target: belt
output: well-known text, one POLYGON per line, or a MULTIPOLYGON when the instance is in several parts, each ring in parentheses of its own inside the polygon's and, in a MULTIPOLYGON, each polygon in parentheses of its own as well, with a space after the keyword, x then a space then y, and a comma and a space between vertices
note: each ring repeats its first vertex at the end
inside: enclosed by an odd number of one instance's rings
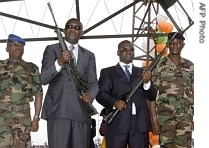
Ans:
POLYGON ((28 109, 29 107, 30 109, 30 104, 28 103, 21 105, 9 105, 0 103, 0 109, 5 110, 12 112, 17 112, 28 109))

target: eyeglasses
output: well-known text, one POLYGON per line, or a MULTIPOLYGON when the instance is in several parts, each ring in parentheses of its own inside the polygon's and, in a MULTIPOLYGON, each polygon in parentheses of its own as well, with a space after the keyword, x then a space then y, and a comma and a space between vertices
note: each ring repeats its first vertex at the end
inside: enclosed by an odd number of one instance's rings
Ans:
POLYGON ((134 50, 134 48, 130 48, 132 49, 125 47, 120 49, 119 50, 119 51, 124 52, 129 52, 127 51, 133 52, 134 50))
POLYGON ((76 24, 76 26, 72 25, 66 25, 65 27, 66 29, 70 29, 81 30, 82 29, 81 26, 77 26, 76 24))

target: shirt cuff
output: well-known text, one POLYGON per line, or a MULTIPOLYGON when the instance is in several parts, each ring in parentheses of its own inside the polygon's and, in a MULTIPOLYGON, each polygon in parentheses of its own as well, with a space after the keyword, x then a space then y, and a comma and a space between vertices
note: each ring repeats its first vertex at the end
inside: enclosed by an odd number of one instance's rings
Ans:
POLYGON ((148 90, 150 88, 151 84, 150 80, 149 82, 143 85, 144 90, 148 90))
POLYGON ((60 71, 62 67, 58 64, 58 60, 56 60, 55 63, 55 67, 58 72, 60 71))

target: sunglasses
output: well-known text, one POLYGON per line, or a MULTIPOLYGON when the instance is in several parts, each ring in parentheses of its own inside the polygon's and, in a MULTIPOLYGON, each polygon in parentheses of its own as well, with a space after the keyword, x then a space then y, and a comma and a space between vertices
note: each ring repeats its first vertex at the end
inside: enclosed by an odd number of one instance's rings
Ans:
POLYGON ((77 26, 76 24, 76 26, 72 25, 66 25, 65 28, 68 29, 69 29, 82 30, 81 26, 77 26))
POLYGON ((119 49, 119 51, 124 52, 129 52, 127 51, 133 52, 134 50, 134 48, 130 48, 132 49, 128 48, 124 47, 124 48, 119 49))

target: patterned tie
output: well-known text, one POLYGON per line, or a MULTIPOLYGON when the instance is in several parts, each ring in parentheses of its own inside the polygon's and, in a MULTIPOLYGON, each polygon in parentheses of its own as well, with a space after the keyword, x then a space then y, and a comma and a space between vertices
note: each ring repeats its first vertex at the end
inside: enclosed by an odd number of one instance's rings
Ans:
POLYGON ((68 47, 72 50, 76 48, 72 45, 71 45, 68 47))
POLYGON ((73 50, 76 48, 72 45, 69 46, 69 47, 71 50, 72 55, 75 66, 76 64, 76 58, 73 52, 73 50))
POLYGON ((125 73, 129 81, 130 81, 130 74, 131 76, 129 69, 130 66, 128 65, 123 66, 125 67, 125 73))

